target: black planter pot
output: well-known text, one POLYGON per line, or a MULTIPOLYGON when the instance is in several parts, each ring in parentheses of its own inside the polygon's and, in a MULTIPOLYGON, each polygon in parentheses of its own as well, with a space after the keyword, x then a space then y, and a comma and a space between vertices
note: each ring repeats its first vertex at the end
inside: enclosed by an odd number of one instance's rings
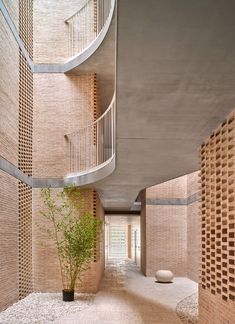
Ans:
POLYGON ((63 295, 63 301, 74 301, 74 290, 65 289, 62 291, 63 295))

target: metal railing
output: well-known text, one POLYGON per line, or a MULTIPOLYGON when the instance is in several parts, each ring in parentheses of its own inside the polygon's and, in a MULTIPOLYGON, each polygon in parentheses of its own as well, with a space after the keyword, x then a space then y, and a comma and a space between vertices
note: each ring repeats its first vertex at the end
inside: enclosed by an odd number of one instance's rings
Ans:
POLYGON ((106 111, 95 121, 91 124, 85 127, 79 129, 75 132, 70 134, 65 135, 68 140, 69 144, 70 164, 70 174, 86 173, 93 170, 98 169, 107 164, 114 158, 115 152, 115 94, 110 105, 106 111))
POLYGON ((107 19, 111 13, 111 8, 112 0, 85 0, 82 4, 79 10, 73 15, 66 19, 66 22, 69 26, 69 43, 70 55, 73 56, 80 53, 88 47, 96 38, 102 30, 105 24, 107 19))

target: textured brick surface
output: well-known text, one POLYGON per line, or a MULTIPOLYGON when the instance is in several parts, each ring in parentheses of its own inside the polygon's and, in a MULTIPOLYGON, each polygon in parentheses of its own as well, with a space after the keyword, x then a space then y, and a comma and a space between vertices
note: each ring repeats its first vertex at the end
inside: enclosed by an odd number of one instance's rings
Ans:
POLYGON ((234 177, 235 173, 234 169, 235 163, 235 112, 233 111, 230 115, 201 146, 201 224, 202 246, 201 269, 201 297, 199 301, 199 306, 200 314, 199 318, 201 323, 234 323, 235 317, 234 309, 235 309, 235 220, 234 210, 235 212, 235 184, 234 177))
MULTIPOLYGON (((19 169, 30 176, 32 176, 32 159, 33 107, 33 75, 26 61, 20 49, 19 54, 19 138, 18 165, 19 169)), ((32 189, 20 181, 18 185, 19 201, 19 284, 19 298, 23 298, 32 292, 32 189)), ((19 0, 19 35, 32 59, 33 41, 33 0, 19 0)))
POLYGON ((0 300, 0 309, 4 309, 9 305, 18 300, 19 295, 18 282, 18 193, 17 180, 0 170, 0 184, 1 182, 0 191, 0 261, 0 285, 1 289, 0 300))
POLYGON ((60 63, 66 61, 70 55, 69 40, 69 26, 64 22, 68 17, 72 15, 80 8, 80 4, 82 0, 72 0, 68 1, 64 0, 57 1, 49 0, 35 0, 34 3, 34 63, 60 63))
POLYGON ((19 297, 22 298, 26 297, 28 294, 32 292, 32 189, 27 185, 19 181, 18 185, 19 207, 19 297))
MULTIPOLYGON (((43 207, 40 195, 40 189, 33 189, 33 219, 34 221, 33 228, 33 282, 34 290, 39 291, 61 291, 62 287, 61 278, 59 267, 59 263, 57 257, 57 253, 53 241, 49 240, 47 235, 41 231, 35 224, 36 220, 40 224, 49 224, 45 219, 40 217, 39 212, 43 207)), ((99 245, 97 248, 98 252, 97 253, 96 262, 91 263, 91 267, 84 275, 82 284, 78 283, 76 288, 78 291, 91 292, 96 292, 104 270, 104 243, 103 234, 102 234, 99 245)), ((82 192, 85 199, 85 203, 84 208, 87 210, 92 211, 94 206, 94 194, 92 189, 86 189, 82 192)), ((97 198, 96 207, 96 216, 104 220, 104 214, 102 208, 98 199, 97 198)), ((58 192, 59 188, 53 191, 58 192)))
POLYGON ((141 213, 140 217, 141 235, 141 268, 142 272, 146 275, 146 238, 147 240, 146 233, 146 190, 143 190, 141 193, 141 213))
POLYGON ((4 0, 5 7, 6 7, 9 14, 14 23, 16 28, 18 29, 19 23, 19 0, 4 0))
POLYGON ((58 178, 65 176, 69 171, 69 144, 64 135, 75 131, 80 127, 91 123, 94 119, 94 103, 95 81, 95 75, 90 75, 76 76, 60 74, 34 74, 34 121, 33 150, 33 176, 39 178, 51 177, 58 178))
MULTIPOLYGON (((199 213, 200 203, 197 201, 187 206, 187 274, 188 278, 197 282, 199 281, 200 258, 201 246, 201 236, 200 217, 199 213)), ((188 198, 198 192, 199 188, 199 172, 195 172, 187 175, 187 192, 188 198)))
POLYGON ((187 277, 197 282, 199 281, 200 258, 201 246, 201 234, 200 221, 199 212, 200 204, 199 202, 195 202, 195 203, 188 205, 187 210, 187 277))
MULTIPOLYGON (((64 138, 65 134, 76 131, 78 127, 91 123, 97 117, 98 109, 96 102, 96 75, 75 76, 61 74, 41 75, 33 75, 36 81, 34 91, 35 100, 34 131, 34 177, 63 177, 68 171, 68 144, 64 138)), ((25 172, 31 175, 31 154, 32 88, 31 75, 26 76, 27 67, 22 56, 20 61, 21 75, 19 79, 19 49, 0 12, 0 69, 1 73, 0 86, 0 117, 1 121, 0 132, 0 154, 17 166, 19 161, 20 168, 25 172), (19 128, 19 103, 21 104, 20 123, 19 128)), ((3 308, 24 296, 31 290, 31 190, 19 182, 1 171, 1 198, 0 219, 1 223, 0 250, 1 261, 0 278, 1 287, 0 308, 3 308)), ((68 26, 62 21, 76 11, 80 0, 75 0, 70 2, 46 1, 34 1, 36 12, 35 20, 37 24, 35 36, 36 61, 51 62, 56 62, 68 57, 68 26), (56 50, 54 45, 57 41, 56 50)), ((36 290, 61 290, 56 253, 46 238, 37 233, 34 227, 34 285, 36 290), (48 246, 43 248, 44 239, 48 246)), ((85 275, 83 285, 78 287, 80 291, 96 291, 104 269, 104 241, 103 236, 99 243, 91 268, 85 275)), ((21 36, 32 54, 32 18, 28 16, 31 6, 31 0, 21 0, 21 36)), ((103 211, 99 201, 92 190, 86 190, 86 205, 88 209, 96 210, 96 215, 103 217, 103 211)), ((18 28, 19 18, 18 1, 7 0, 4 1, 13 20, 18 28)), ((39 202, 36 194, 34 205, 37 209, 39 202)))
POLYGON ((1 122, 0 127, 0 154, 5 158, 17 166, 18 160, 18 113, 19 109, 18 105, 19 95, 19 57, 18 46, 17 46, 14 38, 9 30, 1 13, 0 14, 0 58, 1 56, 0 65, 0 75, 1 73, 0 82, 0 118, 1 122))
POLYGON ((175 276, 186 276, 187 270, 186 271, 187 241, 187 206, 154 206, 146 205, 146 218, 147 222, 146 227, 146 234, 147 238, 146 249, 146 261, 147 265, 146 274, 148 276, 153 276, 157 270, 166 269, 172 270, 175 276))
POLYGON ((177 178, 151 187, 147 189, 147 197, 148 199, 152 199, 159 198, 157 199, 166 198, 186 198, 187 196, 187 176, 182 176, 184 177, 177 178))
POLYGON ((198 193, 200 188, 199 183, 200 178, 199 177, 199 171, 198 171, 187 175, 187 197, 189 197, 195 194, 196 193, 198 193))
MULTIPOLYGON (((187 206, 167 205, 147 205, 146 206, 146 247, 146 269, 145 274, 148 276, 153 276, 157 270, 164 269, 169 269, 177 276, 186 276, 187 272, 187 206)), ((146 199, 155 199, 186 198, 187 196, 187 177, 185 176, 146 189, 146 199)))
POLYGON ((161 205, 145 205, 144 202, 141 214, 142 256, 142 270, 146 275, 151 276, 155 274, 156 270, 166 268, 172 270, 176 276, 187 276, 194 281, 198 281, 200 256, 200 237, 199 214, 199 203, 195 202, 186 206, 187 198, 198 192, 198 171, 189 175, 185 176, 151 187, 146 190, 146 198, 154 201, 154 199, 161 201, 161 205), (184 198, 185 205, 168 204, 172 201, 176 201, 175 198, 184 198))
POLYGON ((221 299, 221 296, 217 295, 212 295, 209 291, 200 288, 199 293, 199 301, 200 305, 199 312, 199 324, 234 324, 235 322, 235 306, 233 301, 229 301, 227 302, 221 299))

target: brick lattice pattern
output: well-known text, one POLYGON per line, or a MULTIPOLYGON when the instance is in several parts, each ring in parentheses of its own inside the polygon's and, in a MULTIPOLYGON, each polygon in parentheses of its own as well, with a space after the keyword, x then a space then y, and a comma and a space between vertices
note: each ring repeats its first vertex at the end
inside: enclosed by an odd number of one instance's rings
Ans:
POLYGON ((19 35, 24 44, 24 45, 28 52, 31 59, 33 59, 33 0, 19 0, 19 35))
POLYGON ((201 207, 202 239, 201 282, 202 291, 206 290, 207 293, 218 300, 218 295, 225 302, 233 302, 234 308, 235 294, 235 180, 234 176, 235 172, 235 166, 234 162, 235 154, 235 112, 224 122, 218 128, 201 147, 201 207))
POLYGON ((20 62, 19 67, 20 67, 19 74, 20 81, 19 84, 19 150, 18 159, 19 169, 30 176, 32 176, 32 146, 33 124, 33 76, 31 71, 26 61, 20 50, 19 59, 20 62))
MULTIPOLYGON (((19 169, 28 175, 32 177, 32 150, 33 128, 33 75, 29 66, 20 49, 19 52, 19 139, 18 162, 19 169)), ((19 203, 19 299, 23 298, 32 292, 32 189, 25 184, 19 181, 18 185, 19 203)), ((19 0, 19 34, 31 58, 33 58, 33 0, 19 0)))
POLYGON ((18 187, 19 193, 19 299, 26 297, 32 290, 32 189, 27 185, 19 181, 18 187))

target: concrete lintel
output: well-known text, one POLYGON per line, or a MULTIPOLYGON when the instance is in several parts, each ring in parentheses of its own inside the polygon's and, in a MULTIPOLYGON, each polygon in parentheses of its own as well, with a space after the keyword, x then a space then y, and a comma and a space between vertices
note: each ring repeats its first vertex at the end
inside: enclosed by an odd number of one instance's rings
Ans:
POLYGON ((42 188, 46 187, 55 188, 62 188, 66 185, 65 184, 63 179, 51 178, 33 178, 33 188, 42 188))
POLYGON ((5 157, 0 156, 0 169, 10 175, 19 180, 32 187, 33 185, 33 181, 32 177, 29 176, 24 173, 20 170, 13 164, 4 158, 5 157))
POLYGON ((146 204, 149 205, 183 205, 181 206, 189 205, 199 200, 199 194, 197 193, 194 194, 186 198, 170 198, 152 199, 146 199, 146 204))

